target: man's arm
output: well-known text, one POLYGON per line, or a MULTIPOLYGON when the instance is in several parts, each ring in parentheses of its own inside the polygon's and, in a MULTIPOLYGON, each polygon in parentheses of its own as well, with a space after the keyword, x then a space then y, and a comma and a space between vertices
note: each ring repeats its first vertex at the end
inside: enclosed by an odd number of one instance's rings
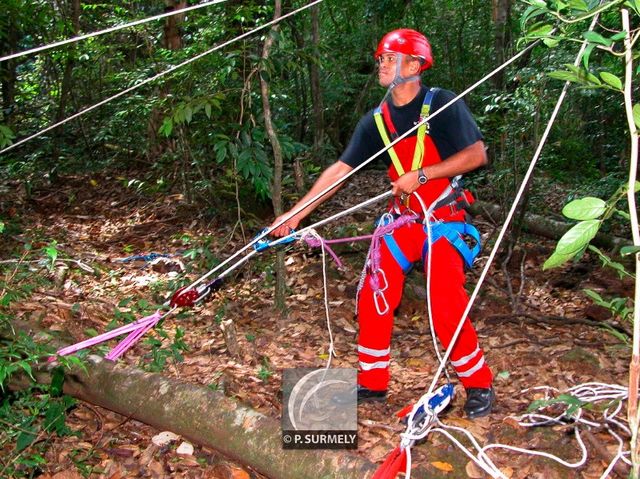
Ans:
MULTIPOLYGON (((272 226, 284 219, 290 212, 306 202, 351 172, 354 168, 339 160, 327 168, 326 168, 307 193, 288 212, 276 218, 272 226)), ((277 237, 282 237, 288 235, 291 231, 291 229, 295 229, 304 218, 309 215, 312 211, 338 191, 343 184, 342 184, 326 193, 326 194, 306 207, 301 211, 297 213, 280 226, 273 230, 271 234, 277 237)))
MULTIPOLYGON (((458 175, 472 171, 488 163, 484 142, 480 140, 459 151, 445 160, 435 164, 423 167, 423 171, 429 180, 440 178, 452 178, 458 175)), ((418 171, 414 170, 406 173, 392 183, 392 193, 396 196, 403 194, 410 194, 417 190, 420 185, 418 181, 418 171)))

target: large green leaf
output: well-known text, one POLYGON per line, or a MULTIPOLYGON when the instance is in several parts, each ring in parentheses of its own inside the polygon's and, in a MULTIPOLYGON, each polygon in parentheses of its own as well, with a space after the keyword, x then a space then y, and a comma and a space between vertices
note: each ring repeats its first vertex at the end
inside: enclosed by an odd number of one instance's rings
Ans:
POLYGON ((587 32, 583 33, 583 37, 587 40, 592 43, 600 44, 608 47, 614 42, 609 39, 604 37, 596 32, 592 31, 587 32))
POLYGON ((565 233, 558 243, 555 251, 545 262, 542 269, 544 270, 560 266, 570 260, 578 254, 582 252, 591 240, 596 235, 601 223, 601 220, 590 220, 586 221, 582 221, 565 233))
POLYGON ((562 236, 556 247, 556 252, 563 255, 572 254, 576 254, 586 246, 595 236, 600 228, 601 222, 602 221, 594 219, 592 220, 582 221, 574 226, 562 236))
POLYGON ((573 258, 575 254, 561 254, 556 251, 544 262, 543 266, 543 270, 554 268, 560 266, 573 258))
POLYGON ((610 73, 606 72, 602 72, 601 71, 600 76, 604 82, 616 89, 621 90, 622 90, 622 83, 620 79, 616 76, 610 73))
POLYGON ((562 213, 568 218, 576 220, 589 220, 598 218, 606 211, 606 202, 598 198, 592 197, 586 197, 572 201, 563 208, 562 213))

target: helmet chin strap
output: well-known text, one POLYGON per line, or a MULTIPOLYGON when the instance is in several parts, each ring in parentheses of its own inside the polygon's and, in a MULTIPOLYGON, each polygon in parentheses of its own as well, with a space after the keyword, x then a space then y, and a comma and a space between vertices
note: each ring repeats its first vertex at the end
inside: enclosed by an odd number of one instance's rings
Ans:
POLYGON ((390 94, 393 89, 397 86, 401 84, 406 83, 413 81, 420 80, 420 75, 415 75, 407 77, 402 77, 401 72, 402 61, 404 55, 400 53, 395 53, 396 57, 396 68, 394 78, 387 90, 383 98, 380 103, 381 106, 386 100, 390 94))

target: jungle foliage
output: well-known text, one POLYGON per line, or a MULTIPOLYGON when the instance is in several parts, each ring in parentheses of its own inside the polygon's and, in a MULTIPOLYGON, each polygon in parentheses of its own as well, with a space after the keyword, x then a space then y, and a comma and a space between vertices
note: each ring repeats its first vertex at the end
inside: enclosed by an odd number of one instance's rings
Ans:
MULTIPOLYGON (((179 190, 214 214, 224 211, 238 184, 242 202, 262 201, 271 197, 272 155, 263 124, 258 77, 261 49, 266 30, 228 46, 0 156, 1 175, 24 181, 28 187, 41 181, 55 181, 56 175, 84 171, 117 171, 145 191, 179 190)), ((274 120, 285 156, 285 192, 293 192, 293 165, 297 160, 308 176, 340 156, 361 113, 377 104, 384 92, 376 83, 372 52, 383 32, 405 25, 426 31, 433 45, 436 66, 425 75, 425 82, 460 91, 516 52, 515 40, 521 36, 520 15, 527 10, 526 2, 438 2, 427 0, 400 2, 385 0, 377 2, 325 2, 318 8, 319 37, 314 42, 311 16, 307 10, 283 22, 263 74, 268 76, 274 120), (314 107, 311 74, 315 67, 319 73, 321 111, 314 107)), ((261 2, 226 2, 189 13, 173 28, 161 20, 52 50, 0 63, 3 99, 0 121, 0 147, 6 146, 76 112, 272 19, 272 5, 261 2)), ((492 167, 474 177, 479 186, 490 185, 496 200, 512 189, 532 151, 561 84, 547 76, 575 56, 576 44, 564 42, 551 49, 539 48, 483 85, 466 98, 489 144, 492 167)), ((540 183, 558 179, 570 190, 598 190, 605 196, 614 192, 627 160, 621 102, 611 89, 573 91, 543 156, 540 183)), ((160 7, 155 2, 133 2, 121 6, 72 0, 56 3, 28 0, 6 1, 7 14, 0 20, 0 55, 160 13, 160 7)), ((285 2, 283 14, 303 6, 304 2, 285 2)), ((592 62, 604 58, 598 50, 592 52, 592 62)))
MULTIPOLYGON (((231 44, 60 127, 0 155, 0 181, 22 186, 26 196, 44 182, 55 184, 60 176, 91 172, 120 177, 132 194, 181 193, 207 217, 233 218, 237 207, 244 219, 259 224, 271 215, 273 156, 263 118, 259 78, 269 81, 271 112, 286 164, 282 189, 287 203, 299 192, 299 179, 310 183, 317 172, 340 156, 360 116, 379 102, 385 92, 377 85, 372 53, 382 35, 393 28, 408 27, 426 32, 433 46, 435 65, 424 77, 424 82, 460 92, 538 37, 545 41, 465 98, 484 133, 492 166, 469 176, 482 198, 506 205, 517 188, 565 80, 575 83, 552 131, 526 201, 541 211, 554 212, 547 195, 559 191, 570 203, 563 213, 577 222, 575 233, 560 246, 570 250, 563 260, 584 253, 597 228, 612 228, 619 234, 628 234, 628 212, 622 202, 630 155, 622 92, 620 8, 626 6, 632 10, 632 24, 637 26, 639 6, 637 0, 537 0, 521 1, 351 0, 338 2, 325 0, 312 16, 311 8, 282 22, 267 61, 260 59, 267 29, 231 44), (597 29, 587 35, 588 15, 601 4, 604 8, 597 29), (589 42, 588 54, 580 67, 569 68, 583 39, 589 42)), ((272 2, 230 0, 168 20, 161 20, 48 51, 0 62, 0 149, 165 70, 270 21, 274 14, 272 2)), ((140 0, 116 3, 73 0, 4 0, 0 24, 0 56, 161 13, 162 3, 140 0)), ((17 442, 19 458, 1 473, 32 475, 42 458, 36 446, 47 433, 67 434, 61 417, 72 404, 56 381, 50 388, 33 389, 20 396, 1 395, 0 420, 18 425, 4 440, 17 442), (9 402, 25 413, 18 417, 9 402)), ((12 323, 7 309, 16 298, 28 298, 30 283, 21 277, 29 272, 22 260, 55 261, 56 247, 52 242, 37 250, 13 251, 17 262, 1 268, 0 326, 12 323)), ((17 342, 0 342, 0 387, 18 373, 30 374, 30 365, 51 354, 23 335, 17 342)), ((0 201, 0 241, 20 227, 13 207, 0 201)), ((627 320, 633 307, 625 298, 605 298, 591 291, 592 299, 627 320)), ((153 365, 160 369, 184 349, 178 337, 170 352, 154 349, 153 365)), ((595 249, 604 264, 630 276, 625 267, 595 249)), ((283 15, 307 4, 298 0, 283 3, 283 15)), ((166 0, 166 9, 178 8, 187 2, 166 0)))

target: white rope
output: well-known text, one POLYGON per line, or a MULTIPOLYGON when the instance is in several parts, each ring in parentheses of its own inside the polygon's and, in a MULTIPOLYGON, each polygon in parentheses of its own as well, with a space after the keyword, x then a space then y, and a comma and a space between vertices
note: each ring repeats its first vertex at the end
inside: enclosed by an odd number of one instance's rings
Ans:
MULTIPOLYGON (((428 390, 427 395, 432 393, 444 369, 475 300, 504 237, 533 172, 567 92, 570 82, 566 81, 539 143, 504 223, 467 305, 460 319, 443 357, 440 361, 437 371, 428 390)), ((485 450, 492 448, 500 448, 547 457, 569 467, 578 467, 586 461, 587 452, 576 425, 575 435, 583 453, 580 461, 574 465, 550 454, 536 451, 528 451, 524 449, 506 445, 488 445, 481 449, 478 456, 482 456, 485 450)), ((481 457, 476 457, 475 462, 493 477, 505 477, 497 468, 484 463, 481 457)), ((578 66, 589 41, 584 40, 573 65, 578 66)), ((473 455, 451 436, 445 433, 445 434, 469 456, 473 455)), ((589 29, 591 31, 595 26, 599 17, 597 14, 593 19, 589 29)), ((410 479, 410 467, 406 467, 406 478, 410 479)), ((411 444, 405 449, 408 457, 410 457, 411 444)), ((427 437, 428 429, 422 437, 427 437)), ((544 420, 553 421, 552 417, 544 420)), ((430 238, 430 228, 428 228, 428 235, 430 238)), ((427 295, 429 292, 429 286, 427 286, 427 295)), ((444 433, 444 428, 438 432, 444 433)), ((430 270, 430 262, 427 269, 430 270)), ((465 434, 471 434, 463 430, 465 434)))
POLYGON ((324 0, 316 0, 267 23, 216 46, 187 60, 145 80, 89 107, 80 111, 75 114, 47 127, 42 130, 15 143, 4 149, 0 150, 0 154, 5 153, 37 137, 89 112, 142 86, 158 79, 176 70, 201 58, 227 46, 256 32, 264 29, 316 4, 320 3, 324 0))
POLYGON ((19 52, 8 55, 0 58, 0 63, 5 61, 39 52, 65 45, 77 42, 104 34, 135 26, 171 16, 202 8, 226 1, 227 0, 215 0, 172 11, 124 24, 118 25, 98 31, 66 39, 19 52))
POLYGON ((335 356, 334 342, 331 325, 330 314, 330 310, 328 296, 328 283, 326 265, 326 249, 325 240, 319 235, 315 229, 309 229, 302 237, 303 240, 305 236, 310 236, 316 239, 320 243, 322 254, 322 273, 323 281, 324 303, 326 321, 329 338, 329 351, 326 369, 329 369, 331 364, 332 356, 335 356))
MULTIPOLYGON (((433 391, 460 334, 463 326, 476 299, 495 257, 522 197, 540 156, 549 134, 561 107, 571 82, 567 81, 565 83, 536 150, 522 181, 519 189, 514 199, 511 207, 494 245, 474 289, 467 305, 459 322, 448 347, 430 386, 428 393, 433 391)), ((582 44, 573 66, 578 66, 589 42, 585 40, 582 44)), ((600 15, 596 15, 593 20, 588 31, 592 31, 596 24, 600 15)))

